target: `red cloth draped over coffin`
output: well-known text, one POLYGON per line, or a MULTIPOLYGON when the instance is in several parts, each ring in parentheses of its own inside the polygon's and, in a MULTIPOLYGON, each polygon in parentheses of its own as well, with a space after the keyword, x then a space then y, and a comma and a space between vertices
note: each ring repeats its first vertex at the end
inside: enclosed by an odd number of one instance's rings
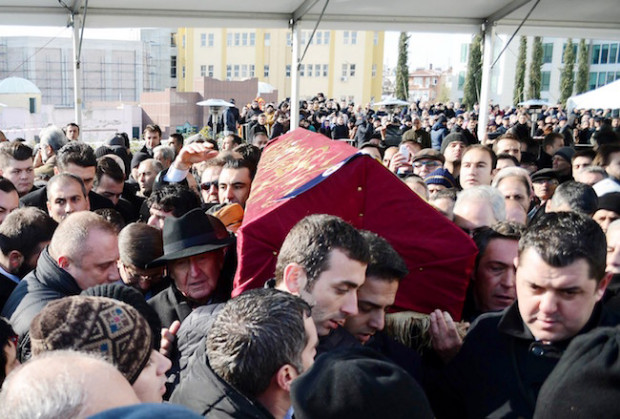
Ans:
POLYGON ((448 311, 453 318, 460 319, 467 287, 477 251, 473 242, 466 234, 420 198, 379 162, 367 155, 357 154, 357 150, 344 142, 331 140, 321 135, 299 128, 270 142, 264 150, 246 207, 243 223, 238 232, 238 267, 234 282, 233 297, 246 290, 263 286, 266 281, 274 276, 277 255, 287 233, 299 220, 310 214, 324 213, 339 216, 357 228, 373 231, 386 239, 404 259, 411 273, 400 284, 395 303, 395 311, 410 310, 426 313, 438 308, 448 311))

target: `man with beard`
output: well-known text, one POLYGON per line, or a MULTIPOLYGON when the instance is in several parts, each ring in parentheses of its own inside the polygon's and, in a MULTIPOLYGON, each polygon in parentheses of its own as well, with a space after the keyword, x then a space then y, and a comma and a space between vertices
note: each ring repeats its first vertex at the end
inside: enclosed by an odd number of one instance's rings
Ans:
POLYGON ((57 223, 41 210, 31 207, 16 210, 6 217, 6 222, 0 225, 0 310, 13 290, 25 275, 36 267, 38 257, 42 250, 49 242, 57 225, 57 223))

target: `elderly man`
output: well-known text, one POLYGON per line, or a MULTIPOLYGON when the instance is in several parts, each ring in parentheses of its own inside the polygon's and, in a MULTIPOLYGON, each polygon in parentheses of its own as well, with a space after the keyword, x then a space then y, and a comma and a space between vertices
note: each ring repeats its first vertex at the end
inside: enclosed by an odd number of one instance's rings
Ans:
POLYGON ((490 226, 500 221, 504 221, 506 217, 506 212, 504 198, 498 190, 489 186, 475 186, 459 193, 454 208, 455 223, 466 232, 471 235, 474 229, 483 226, 490 226))
POLYGON ((199 345, 197 356, 190 366, 190 374, 177 388, 171 398, 171 402, 185 405, 203 416, 220 415, 225 412, 226 417, 243 417, 284 419, 290 407, 290 384, 313 364, 318 339, 315 326, 310 316, 310 306, 299 297, 274 289, 260 289, 249 291, 228 302, 216 317, 206 339, 206 344, 199 345))
POLYGON ((234 240, 220 221, 214 217, 207 215, 200 209, 194 209, 177 218, 171 217, 166 218, 163 227, 163 244, 164 254, 147 265, 146 269, 166 265, 172 284, 153 298, 148 301, 158 314, 164 327, 169 327, 176 321, 182 321, 198 306, 226 301, 230 297, 229 278, 222 277, 225 255, 234 240))
POLYGON ((119 256, 116 228, 100 216, 86 210, 69 216, 59 226, 54 233, 49 247, 42 251, 37 264, 37 269, 28 274, 13 291, 2 312, 2 316, 9 318, 16 332, 21 336, 27 332, 33 318, 50 302, 66 296, 77 295, 83 290, 96 285, 114 282, 119 279, 117 264, 119 256))
POLYGON ((138 177, 137 179, 139 187, 139 195, 143 197, 147 198, 151 195, 156 177, 159 172, 163 170, 162 164, 158 160, 154 159, 147 159, 141 162, 138 167, 138 177))
POLYGON ((46 180, 54 175, 54 168, 56 165, 56 155, 61 148, 67 143, 67 139, 63 131, 59 128, 55 126, 50 126, 41 130, 40 135, 40 147, 35 161, 39 161, 39 162, 34 170, 35 176, 46 180))
POLYGON ((478 418, 483 417, 532 417, 540 387, 562 357, 563 352, 575 336, 583 334, 598 326, 614 326, 620 319, 605 311, 600 302, 612 275, 605 273, 606 239, 600 227, 590 218, 573 212, 545 214, 528 229, 519 242, 516 277, 516 290, 517 300, 504 311, 481 316, 469 331, 460 351, 448 366, 442 380, 437 381, 438 387, 428 386, 427 390, 438 417, 478 418))

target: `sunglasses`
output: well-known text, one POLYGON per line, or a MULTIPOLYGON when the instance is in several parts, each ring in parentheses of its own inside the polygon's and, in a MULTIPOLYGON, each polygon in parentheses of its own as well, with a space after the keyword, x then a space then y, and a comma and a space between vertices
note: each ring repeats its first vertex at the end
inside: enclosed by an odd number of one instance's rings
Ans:
POLYGON ((219 179, 217 179, 211 182, 207 182, 201 183, 200 188, 203 190, 207 191, 211 189, 211 187, 215 187, 217 189, 219 185, 219 179))

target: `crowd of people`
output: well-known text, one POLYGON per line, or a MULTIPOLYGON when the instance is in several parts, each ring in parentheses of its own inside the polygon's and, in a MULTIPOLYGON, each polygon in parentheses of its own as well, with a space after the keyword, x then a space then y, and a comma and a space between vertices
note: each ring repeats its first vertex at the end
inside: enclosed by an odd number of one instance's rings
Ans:
POLYGON ((224 134, 218 139, 172 134, 164 141, 158 125, 146 125, 141 150, 132 152, 128 135, 120 133, 95 150, 84 141, 78 125, 44 127, 34 148, 17 138, 0 143, 0 418, 101 417, 143 417, 372 418, 611 416, 617 415, 620 295, 620 118, 610 110, 565 111, 561 106, 532 110, 491 106, 489 121, 478 121, 478 104, 468 111, 457 103, 415 103, 400 109, 372 108, 315 96, 299 105, 300 128, 352 145, 410 188, 404 191, 436 208, 438 220, 449 219, 457 233, 472 240, 478 252, 470 272, 461 273, 468 286, 461 313, 417 313, 402 331, 402 313, 391 313, 401 281, 407 281, 411 267, 386 239, 371 231, 360 230, 337 216, 322 214, 302 215, 275 252, 277 259, 273 280, 231 299, 239 259, 237 238, 265 146, 291 129, 290 103, 260 104, 257 100, 241 109, 228 108, 212 128, 224 134), (478 138, 478 123, 486 125, 485 138, 478 138))

